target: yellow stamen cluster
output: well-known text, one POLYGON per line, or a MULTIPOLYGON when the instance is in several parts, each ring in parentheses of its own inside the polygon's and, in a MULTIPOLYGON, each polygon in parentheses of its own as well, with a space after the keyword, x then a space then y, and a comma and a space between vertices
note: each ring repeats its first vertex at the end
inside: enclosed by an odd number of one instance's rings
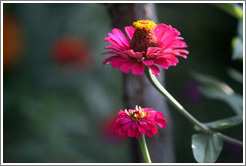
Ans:
POLYGON ((138 21, 133 23, 133 27, 134 25, 135 27, 136 28, 142 29, 151 30, 157 26, 155 23, 155 22, 148 20, 138 20, 138 21))
POLYGON ((147 115, 148 114, 144 111, 143 110, 141 107, 135 106, 137 107, 133 110, 129 110, 128 112, 125 108, 125 111, 129 116, 132 120, 137 121, 138 121, 146 117, 147 115))

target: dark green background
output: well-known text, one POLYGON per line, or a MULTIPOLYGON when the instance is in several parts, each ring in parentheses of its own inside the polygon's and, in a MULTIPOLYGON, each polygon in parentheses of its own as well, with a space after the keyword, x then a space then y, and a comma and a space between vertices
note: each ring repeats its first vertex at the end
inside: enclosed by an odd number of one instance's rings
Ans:
MULTIPOLYGON (((109 15, 106 5, 102 4, 4 4, 4 10, 16 16, 24 35, 25 43, 25 50, 19 63, 9 71, 4 72, 3 88, 4 142, 4 162, 74 162, 78 163, 91 162, 130 162, 128 139, 110 138, 103 138, 102 123, 110 116, 124 107, 122 99, 122 74, 118 69, 114 69, 110 66, 103 66, 102 62, 107 56, 100 55, 108 44, 103 40, 112 29, 109 15), (91 52, 92 63, 89 69, 68 67, 59 67, 52 57, 52 49, 53 43, 63 36, 75 36, 83 38, 91 45, 91 52)), ((178 58, 180 61, 176 67, 170 67, 166 72, 165 80, 167 89, 190 113, 203 122, 207 122, 235 115, 230 107, 221 101, 208 99, 203 96, 196 100, 189 98, 189 93, 198 93, 196 85, 190 74, 194 72, 211 75, 225 82, 233 88, 237 93, 242 94, 242 85, 232 80, 225 71, 230 67, 242 72, 242 62, 231 60, 232 53, 231 40, 236 34, 237 22, 235 18, 211 4, 156 4, 159 22, 164 23, 178 29, 188 45, 189 54, 187 59, 178 58), (191 86, 191 92, 186 90, 191 86)), ((192 125, 170 106, 171 114, 173 118, 176 162, 195 162, 191 149, 191 135, 195 132, 192 125)), ((242 162, 242 148, 226 143, 217 162, 242 162)), ((224 133, 242 140, 242 125, 223 131, 224 133)))

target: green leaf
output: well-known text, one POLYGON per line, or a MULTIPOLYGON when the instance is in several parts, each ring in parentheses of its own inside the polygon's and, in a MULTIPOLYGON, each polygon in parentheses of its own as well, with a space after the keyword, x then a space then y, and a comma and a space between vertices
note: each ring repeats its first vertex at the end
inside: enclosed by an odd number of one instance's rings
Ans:
POLYGON ((193 76, 194 80, 195 79, 203 85, 200 85, 199 87, 200 91, 207 97, 213 99, 217 99, 222 101, 228 104, 236 114, 242 114, 243 112, 243 97, 240 95, 235 93, 233 89, 223 82, 220 81, 210 76, 194 73, 193 76))
POLYGON ((192 149, 194 157, 198 163, 212 163, 216 161, 223 147, 223 139, 220 137, 214 134, 213 135, 199 134, 193 134, 192 137, 192 149))
MULTIPOLYGON (((243 117, 241 116, 235 116, 228 118, 215 121, 207 123, 202 123, 211 129, 216 130, 220 130, 233 127, 242 123, 243 121, 243 117)), ((196 130, 200 130, 200 127, 199 129, 196 125, 195 128, 196 130)))
POLYGON ((230 14, 236 18, 239 19, 241 19, 242 21, 243 17, 243 11, 241 6, 237 4, 233 3, 234 4, 230 3, 215 3, 214 5, 218 7, 223 10, 229 14, 230 14))
POLYGON ((230 77, 234 80, 238 82, 243 84, 243 74, 234 69, 230 68, 226 70, 228 71, 227 72, 230 77))
POLYGON ((233 49, 232 58, 234 60, 239 60, 237 59, 242 60, 243 60, 243 41, 241 37, 237 36, 238 37, 234 37, 232 40, 232 45, 233 49))

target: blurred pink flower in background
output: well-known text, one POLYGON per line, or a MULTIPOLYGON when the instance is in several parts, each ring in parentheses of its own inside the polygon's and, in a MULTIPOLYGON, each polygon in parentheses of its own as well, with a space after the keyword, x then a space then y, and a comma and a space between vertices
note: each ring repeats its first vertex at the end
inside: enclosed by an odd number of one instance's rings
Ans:
POLYGON ((83 39, 74 37, 65 37, 58 39, 54 44, 53 50, 53 54, 55 61, 61 65, 66 65, 74 67, 88 67, 91 65, 90 48, 88 44, 83 39))
POLYGON ((153 74, 159 75, 160 71, 156 65, 160 66, 161 68, 168 69, 170 65, 175 66, 178 62, 177 56, 187 58, 186 54, 190 53, 187 50, 181 49, 187 47, 186 43, 184 42, 182 37, 179 38, 180 32, 178 31, 170 25, 160 24, 156 25, 153 21, 147 20, 140 20, 132 24, 136 27, 135 28, 131 26, 125 27, 125 31, 130 40, 128 40, 122 32, 122 31, 116 28, 113 29, 104 40, 112 44, 104 49, 110 49, 113 51, 108 51, 102 54, 109 54, 114 55, 104 60, 103 64, 106 64, 110 62, 113 68, 120 68, 121 72, 127 73, 131 72, 135 75, 143 75, 145 68, 145 66, 149 66, 153 74))
POLYGON ((104 140, 109 143, 111 143, 116 144, 121 142, 125 139, 120 136, 114 133, 113 128, 112 130, 111 125, 112 121, 116 118, 114 115, 111 115, 101 121, 99 124, 99 132, 103 139, 104 140))
POLYGON ((166 125, 166 121, 164 118, 162 113, 156 111, 151 108, 143 108, 136 106, 135 110, 130 109, 122 111, 121 109, 119 113, 118 112, 118 117, 112 122, 111 126, 114 130, 114 133, 116 133, 123 137, 129 136, 130 137, 140 138, 142 134, 146 133, 148 137, 153 137, 153 134, 157 134, 158 130, 156 126, 157 124, 160 128, 164 128, 166 125))

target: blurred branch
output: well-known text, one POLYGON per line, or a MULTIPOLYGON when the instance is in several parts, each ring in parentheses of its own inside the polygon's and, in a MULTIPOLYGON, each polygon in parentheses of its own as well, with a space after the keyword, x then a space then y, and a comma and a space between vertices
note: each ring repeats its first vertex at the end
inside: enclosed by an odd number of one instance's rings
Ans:
MULTIPOLYGON (((169 109, 167 107, 166 103, 161 96, 150 83, 147 78, 143 77, 138 77, 134 75, 130 74, 124 74, 123 77, 124 101, 126 107, 131 108, 135 107, 135 105, 139 105, 143 107, 150 107, 163 113, 168 120, 168 124, 165 129, 159 131, 158 135, 152 138, 146 138, 149 149, 151 156, 152 162, 165 163, 165 162, 170 163, 174 162, 174 152, 172 130, 172 121, 169 109)), ((143 20, 148 19, 157 22, 156 10, 155 9, 155 4, 144 4, 140 3, 134 4, 129 4, 108 4, 108 8, 112 19, 112 27, 118 28, 124 32, 124 26, 130 26, 135 20, 143 20)), ((138 142, 134 139, 131 139, 131 155, 133 158, 133 162, 142 162, 138 159, 141 157, 139 149, 137 147, 138 142)), ((159 79, 164 85, 164 75, 160 75, 159 79)))

